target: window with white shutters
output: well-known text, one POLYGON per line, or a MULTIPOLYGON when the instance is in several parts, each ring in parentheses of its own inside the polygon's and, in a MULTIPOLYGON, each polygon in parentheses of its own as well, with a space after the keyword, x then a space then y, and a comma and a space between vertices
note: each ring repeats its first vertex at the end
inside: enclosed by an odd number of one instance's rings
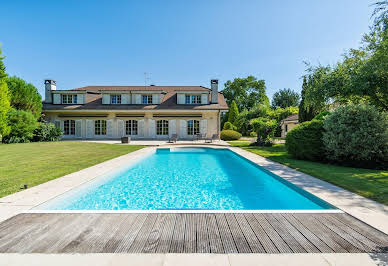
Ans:
POLYGON ((75 120, 65 120, 64 123, 64 135, 75 135, 75 120))
POLYGON ((138 135, 138 121, 136 120, 127 120, 126 122, 125 120, 125 125, 126 135, 138 135))

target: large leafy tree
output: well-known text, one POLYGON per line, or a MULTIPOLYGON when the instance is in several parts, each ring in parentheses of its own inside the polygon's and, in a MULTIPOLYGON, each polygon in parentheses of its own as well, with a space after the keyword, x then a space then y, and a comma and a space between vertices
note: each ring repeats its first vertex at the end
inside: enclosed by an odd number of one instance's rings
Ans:
POLYGON ((275 93, 274 93, 272 101, 272 108, 274 108, 274 109, 278 107, 283 108, 285 108, 293 106, 298 106, 300 97, 298 93, 290 89, 282 89, 275 93))
POLYGON ((11 104, 12 107, 18 110, 22 110, 30 112, 37 118, 40 116, 42 108, 42 100, 40 95, 36 87, 20 78, 13 76, 6 79, 7 84, 10 92, 11 104))
POLYGON ((358 49, 351 49, 345 54, 340 62, 333 66, 327 66, 309 67, 307 76, 308 80, 303 99, 304 106, 319 108, 326 104, 347 103, 368 103, 376 106, 381 110, 388 111, 388 1, 380 1, 375 13, 379 16, 375 18, 375 23, 368 34, 364 35, 362 42, 362 46, 358 49))
POLYGON ((224 84, 225 88, 222 92, 229 106, 233 100, 235 101, 240 112, 241 111, 247 109, 248 110, 257 105, 262 104, 268 104, 269 102, 268 98, 265 93, 266 91, 265 80, 259 80, 253 76, 249 76, 245 78, 236 78, 232 81, 228 81, 224 84))
POLYGON ((3 62, 3 58, 5 58, 1 56, 1 48, 0 51, 0 142, 2 138, 2 137, 8 135, 10 131, 10 128, 8 118, 8 113, 10 109, 9 93, 8 90, 7 84, 5 80, 6 78, 5 67, 3 62))

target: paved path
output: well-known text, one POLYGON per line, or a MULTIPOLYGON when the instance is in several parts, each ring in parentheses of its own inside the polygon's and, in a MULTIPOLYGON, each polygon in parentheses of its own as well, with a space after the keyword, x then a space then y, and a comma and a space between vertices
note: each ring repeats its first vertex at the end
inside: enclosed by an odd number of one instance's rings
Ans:
POLYGON ((15 216, 0 224, 0 253, 222 253, 268 253, 272 254, 285 253, 388 253, 388 236, 345 213, 327 214, 248 214, 244 213, 190 214, 186 213, 182 214, 123 214, 67 214, 28 213, 15 216))

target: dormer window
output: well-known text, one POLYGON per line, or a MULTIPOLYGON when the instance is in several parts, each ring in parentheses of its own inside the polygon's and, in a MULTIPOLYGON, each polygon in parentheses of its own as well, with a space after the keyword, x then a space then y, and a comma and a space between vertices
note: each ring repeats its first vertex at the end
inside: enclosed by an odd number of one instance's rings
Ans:
POLYGON ((192 95, 191 100, 192 98, 192 102, 190 103, 195 104, 201 104, 201 95, 192 95))
POLYGON ((185 104, 201 104, 201 95, 185 95, 185 104))
POLYGON ((121 104, 121 95, 111 95, 111 104, 121 104))
POLYGON ((77 102, 77 96, 76 94, 72 95, 74 94, 62 94, 62 104, 76 104, 77 102))
POLYGON ((142 104, 152 104, 153 100, 152 102, 152 95, 142 95, 142 104))

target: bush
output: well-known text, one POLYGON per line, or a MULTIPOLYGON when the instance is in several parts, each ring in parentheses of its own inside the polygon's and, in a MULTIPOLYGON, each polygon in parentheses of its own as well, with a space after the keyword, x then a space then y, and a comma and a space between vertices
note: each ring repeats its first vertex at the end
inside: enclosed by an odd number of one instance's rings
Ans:
POLYGON ((10 134, 3 138, 3 142, 7 143, 28 142, 33 138, 33 132, 37 126, 36 120, 34 116, 31 112, 24 111, 20 110, 12 109, 11 110, 8 115, 9 117, 9 121, 11 128, 10 134))
POLYGON ((320 113, 313 118, 313 120, 320 120, 322 121, 326 119, 329 114, 330 116, 330 112, 328 111, 324 111, 320 113))
POLYGON ((249 136, 252 137, 257 137, 257 133, 255 132, 250 132, 249 136))
POLYGON ((54 124, 50 123, 40 122, 38 127, 36 128, 34 132, 33 141, 57 141, 61 139, 62 135, 62 130, 56 127, 55 126, 54 124))
POLYGON ((232 140, 236 140, 240 139, 242 135, 238 132, 233 130, 222 130, 220 136, 222 140, 228 141, 232 140))
POLYGON ((388 152, 388 118, 386 113, 379 112, 377 108, 373 106, 363 104, 357 105, 350 105, 338 107, 332 114, 325 119, 324 124, 325 132, 323 135, 323 142, 325 146, 327 154, 327 158, 332 161, 348 165, 356 165, 359 167, 374 167, 386 160, 388 152))
POLYGON ((230 122, 226 122, 224 125, 223 130, 235 130, 238 128, 235 126, 230 122))
POLYGON ((323 121, 317 120, 311 120, 313 121, 304 122, 300 124, 287 133, 286 138, 286 143, 285 145, 288 152, 290 154, 295 158, 300 159, 304 159, 308 160, 317 161, 324 159, 324 147, 322 139, 322 135, 324 130, 323 125, 323 121))
POLYGON ((251 145, 264 146, 272 146, 271 138, 273 137, 275 130, 277 126, 277 121, 273 119, 270 119, 261 117, 259 118, 253 119, 252 118, 251 123, 254 129, 257 134, 257 138, 256 142, 251 145))

